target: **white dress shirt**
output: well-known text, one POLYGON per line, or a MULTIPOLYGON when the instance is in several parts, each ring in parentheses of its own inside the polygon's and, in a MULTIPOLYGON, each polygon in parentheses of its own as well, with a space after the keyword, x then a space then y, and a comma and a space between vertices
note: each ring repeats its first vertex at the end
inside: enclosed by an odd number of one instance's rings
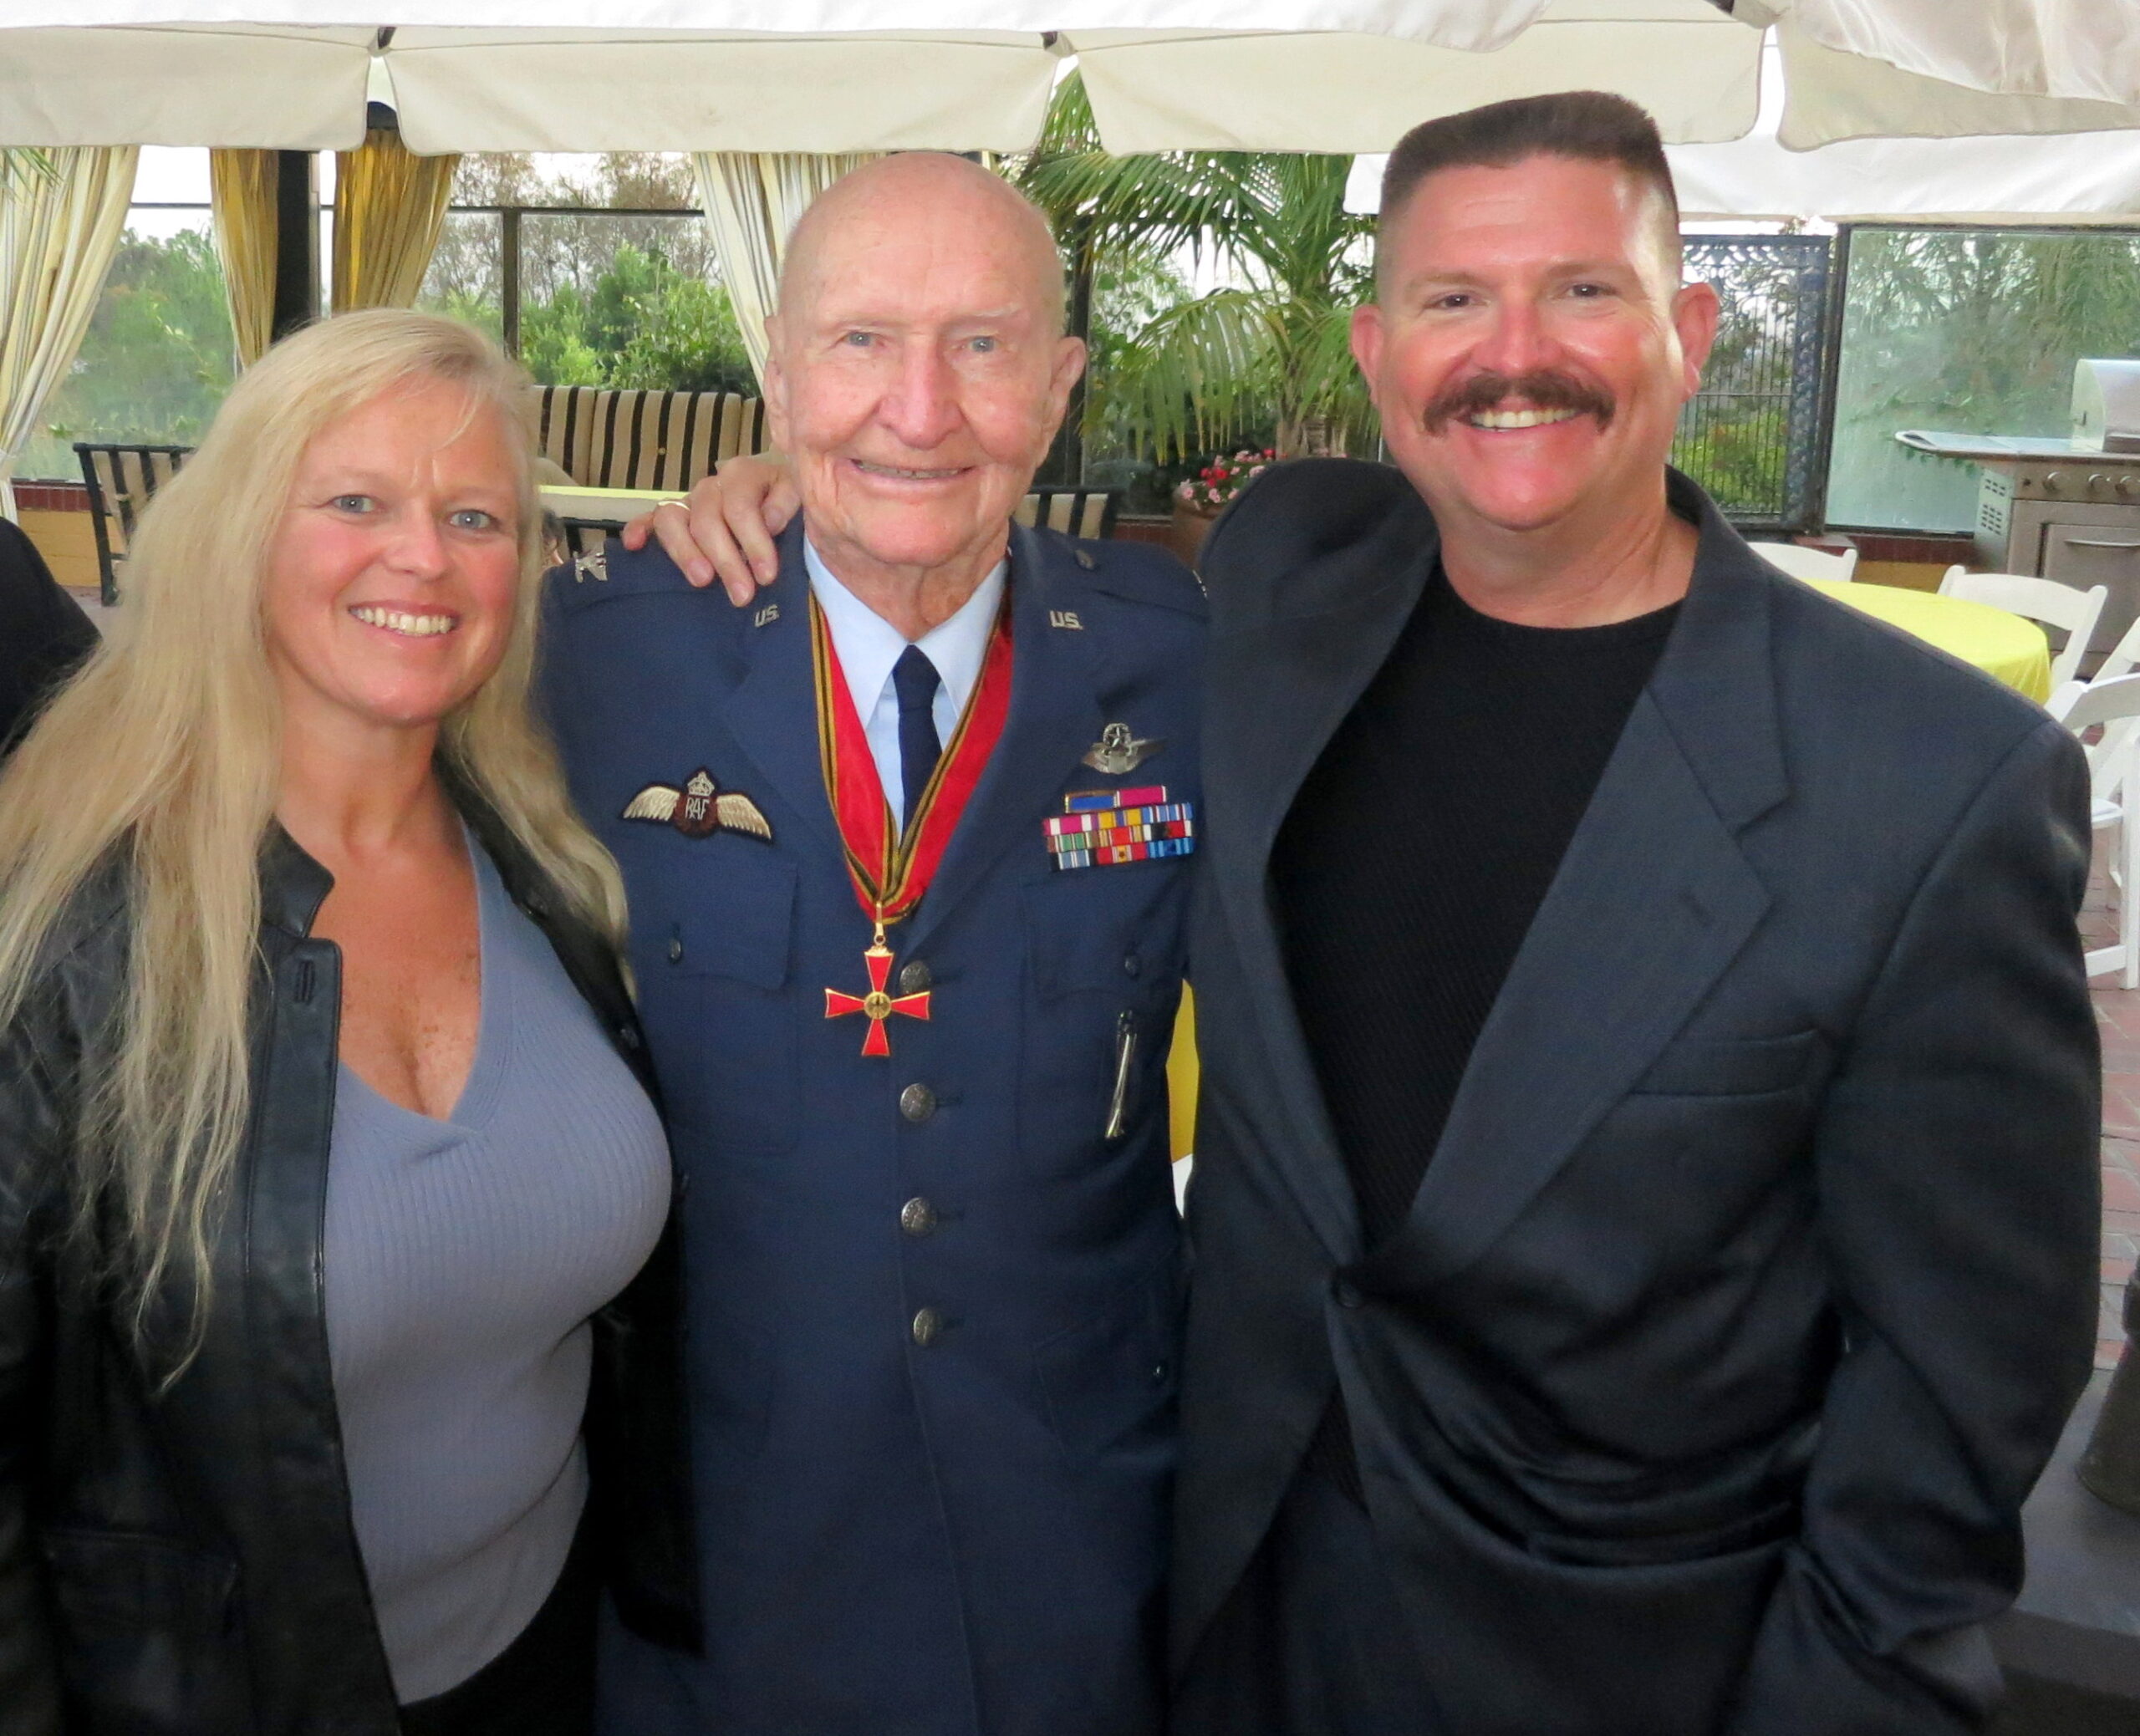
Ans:
MULTIPOLYGON (((905 823, 897 693, 892 678, 894 666, 910 643, 897 629, 864 603, 831 572, 805 535, 804 557, 812 590, 826 621, 834 652, 864 727, 886 800, 898 824, 905 823)), ((948 745, 981 675, 1006 579, 1007 559, 995 567, 958 612, 915 642, 938 671, 940 682, 931 708, 940 743, 948 745)))

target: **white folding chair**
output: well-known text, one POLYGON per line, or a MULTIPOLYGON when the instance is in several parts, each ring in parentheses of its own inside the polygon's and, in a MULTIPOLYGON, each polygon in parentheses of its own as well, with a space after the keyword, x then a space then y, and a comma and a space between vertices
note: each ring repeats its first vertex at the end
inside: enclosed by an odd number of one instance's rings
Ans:
POLYGON ((1852 580, 1858 555, 1854 547, 1837 553, 1787 542, 1750 542, 1749 546, 1775 566, 1795 578, 1842 582, 1852 580))
POLYGON ((1979 602, 2066 630, 2066 643, 2051 660, 2050 675, 2054 694, 2075 676, 2107 597, 2107 588, 2100 584, 2083 592, 2053 581, 2024 575, 1972 573, 1956 564, 1949 568, 1939 588, 1940 594, 1979 602))
POLYGON ((2131 775, 2136 737, 2132 720, 2140 717, 2140 675, 2127 675, 2096 682, 2074 696, 2062 720, 2078 736, 2094 725, 2103 725, 2102 736, 2094 745, 2083 744, 2090 761, 2092 827, 2098 832, 2117 827, 2118 837, 2109 870, 2118 894, 2118 941, 2114 946, 2091 950, 2085 956, 2089 976, 2120 971, 2123 988, 2140 987, 2140 883, 2133 877, 2140 862, 2140 779, 2131 775))

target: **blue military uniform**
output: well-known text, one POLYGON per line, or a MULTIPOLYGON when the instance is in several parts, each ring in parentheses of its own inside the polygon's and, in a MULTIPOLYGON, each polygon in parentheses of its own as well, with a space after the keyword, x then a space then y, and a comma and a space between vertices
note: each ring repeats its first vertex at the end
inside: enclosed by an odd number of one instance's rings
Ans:
POLYGON ((709 1640, 700 1661, 613 1636, 604 1668, 604 1723, 619 1736, 1139 1736, 1159 1727, 1159 1627, 1173 1445, 1180 1245, 1169 1176, 1164 1061, 1184 968, 1189 857, 1056 869, 1043 828, 1077 792, 1164 784, 1170 801, 1196 803, 1203 603, 1192 577, 1155 550, 1014 529, 1009 578, 1014 657, 1009 719, 918 913, 891 931, 894 993, 930 990, 930 1018, 889 1020, 890 1059, 861 1056, 862 1020, 826 1017, 826 989, 862 994, 870 929, 848 879, 820 766, 800 527, 783 538, 781 577, 747 609, 690 587, 657 549, 558 571, 551 580, 543 659, 546 699, 578 805, 622 865, 632 904, 632 964, 683 1183, 695 1472, 709 1640), (772 835, 724 824, 705 835, 621 815, 650 785, 680 788, 702 768, 721 795, 746 796, 772 835), (1127 776, 1081 763, 1113 722, 1149 750, 1127 776), (1126 1089, 1116 1137, 1105 1137, 1120 1074, 1126 1089))

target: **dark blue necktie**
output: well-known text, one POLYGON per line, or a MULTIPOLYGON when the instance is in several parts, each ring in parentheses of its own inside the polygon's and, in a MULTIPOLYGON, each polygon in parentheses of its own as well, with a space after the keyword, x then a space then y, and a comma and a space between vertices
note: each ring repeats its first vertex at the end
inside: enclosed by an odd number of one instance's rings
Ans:
POLYGON ((941 746, 933 713, 934 699, 941 680, 937 669, 919 646, 910 644, 896 661, 892 674, 899 708, 899 735, 904 802, 904 825, 912 825, 922 797, 940 755, 941 746))

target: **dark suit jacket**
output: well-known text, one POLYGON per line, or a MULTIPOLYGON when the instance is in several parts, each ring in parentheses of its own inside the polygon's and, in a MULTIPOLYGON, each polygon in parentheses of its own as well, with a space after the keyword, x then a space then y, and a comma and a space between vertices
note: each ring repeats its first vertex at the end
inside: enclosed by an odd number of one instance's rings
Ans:
POLYGON ((871 926, 851 888, 820 766, 801 525, 783 538, 782 574, 749 610, 690 587, 658 548, 552 576, 544 693, 579 810, 620 863, 631 900, 631 960, 682 1184, 694 1455, 708 1632, 702 1662, 620 1642, 606 1658, 604 1728, 640 1736, 1139 1736, 1157 1728, 1180 1300, 1180 1230, 1169 1178, 1164 1059, 1182 977, 1193 856, 1057 871, 1042 827, 1070 792, 1157 783, 1195 803, 1205 602, 1189 573, 1156 550, 1020 529, 1011 535, 1012 700, 1003 732, 917 914, 890 931, 896 992, 933 985, 928 1020, 893 1019, 889 1060, 863 1056, 861 1019, 827 1017, 826 989, 861 993, 871 926), (771 839, 723 828, 700 837, 622 813, 650 783, 681 786, 698 767, 762 811, 771 839), (1108 777, 1082 763, 1108 723, 1120 721, 1153 750, 1130 777, 1108 777), (1118 1137, 1104 1138, 1119 1067, 1126 1115, 1118 1137))
POLYGON ((1215 619, 1205 733, 1208 862, 1194 937, 1205 1086, 1189 1223, 1195 1254, 1174 1580, 1175 1662, 1183 1667, 1268 1525, 1335 1383, 1343 1392, 1373 1523, 1450 1730, 1457 1736, 1832 1736, 1970 1728, 1997 1685, 1980 1625, 2010 1601, 2022 1573, 2018 1513, 2089 1370, 2097 1299, 2098 1054, 2074 921, 2088 868, 2089 805, 2082 756, 2058 724, 1983 675, 1766 568, 1684 477, 1673 491, 1702 531, 1691 592, 1483 1030, 1408 1224, 1364 1258, 1351 1193, 1290 1000, 1266 878, 1271 842, 1304 776, 1388 652, 1436 557, 1431 517, 1394 471, 1335 461, 1273 471, 1218 528, 1204 558, 1215 619))
POLYGON ((81 608, 54 581, 39 552, 17 525, 0 520, 0 755, 24 731, 46 695, 98 644, 98 631, 81 608))

